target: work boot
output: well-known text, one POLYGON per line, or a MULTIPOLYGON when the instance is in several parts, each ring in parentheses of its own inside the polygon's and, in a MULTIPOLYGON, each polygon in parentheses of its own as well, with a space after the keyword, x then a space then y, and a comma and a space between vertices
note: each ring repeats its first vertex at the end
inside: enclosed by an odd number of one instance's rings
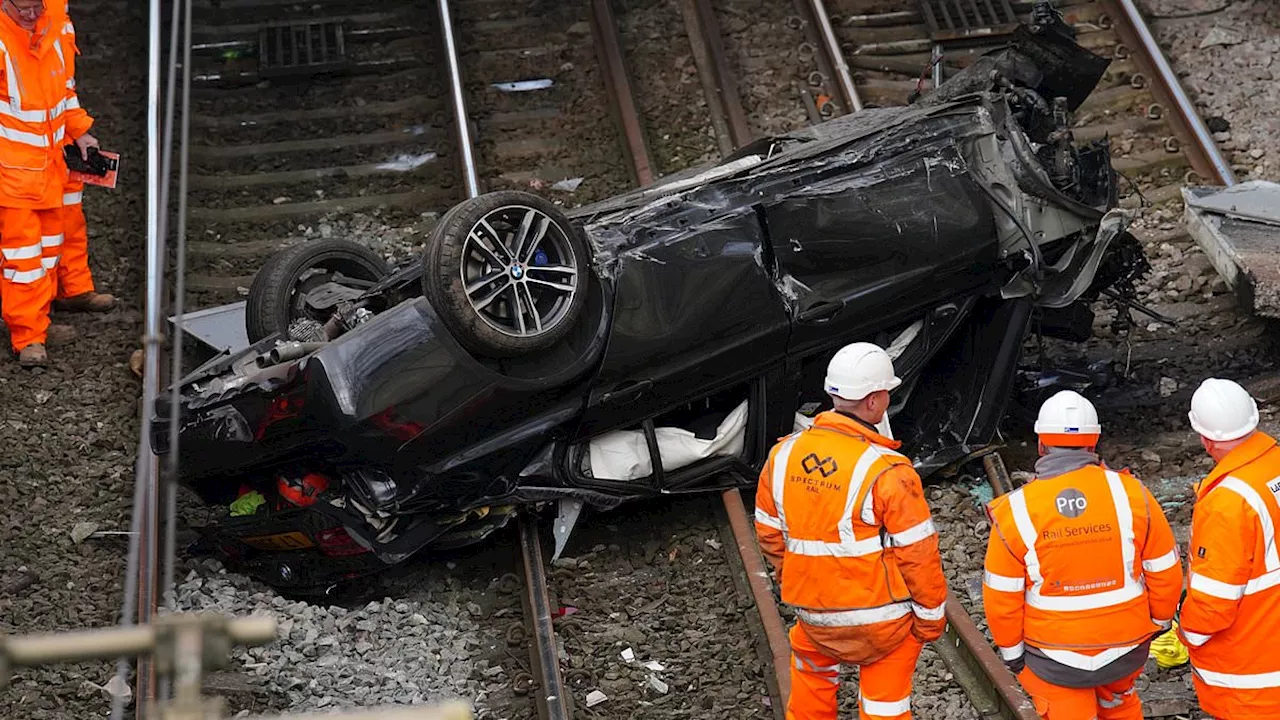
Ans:
POLYGON ((45 367, 48 363, 48 356, 44 345, 40 343, 34 343, 23 348, 19 353, 18 359, 20 366, 26 368, 45 367))
POLYGON ((91 291, 74 296, 55 300, 54 305, 55 309, 77 312, 106 312, 116 307, 116 299, 113 295, 91 291))
POLYGON ((67 344, 76 338, 77 334, 75 329, 72 325, 58 324, 50 324, 46 332, 46 344, 51 347, 67 344))

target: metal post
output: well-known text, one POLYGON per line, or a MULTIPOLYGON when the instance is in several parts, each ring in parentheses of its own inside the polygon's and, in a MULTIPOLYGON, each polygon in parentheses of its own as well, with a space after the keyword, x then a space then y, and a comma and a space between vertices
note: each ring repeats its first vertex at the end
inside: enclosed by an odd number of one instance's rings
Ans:
POLYGON ((1161 50, 1133 0, 1115 0, 1125 15, 1130 25, 1136 33, 1145 53, 1150 59, 1163 84, 1171 95, 1179 114, 1203 149, 1212 168, 1224 185, 1231 186, 1237 183, 1233 170, 1219 149, 1161 50))
POLYGON ((822 0, 811 0, 812 12, 817 22, 824 46, 834 66, 837 79, 847 104, 854 112, 863 110, 863 105, 857 91, 848 65, 834 33, 834 31, 822 0))
POLYGON ((473 198, 480 194, 478 177, 468 119, 448 0, 438 0, 441 19, 441 31, 444 39, 457 132, 468 198, 473 198))

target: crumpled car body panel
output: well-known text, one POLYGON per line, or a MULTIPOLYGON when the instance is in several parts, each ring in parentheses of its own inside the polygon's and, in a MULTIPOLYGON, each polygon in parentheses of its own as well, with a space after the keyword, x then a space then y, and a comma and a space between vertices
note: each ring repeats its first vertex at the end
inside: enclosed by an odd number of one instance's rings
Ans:
MULTIPOLYGON (((473 543, 506 522, 512 508, 556 500, 607 508, 645 496, 752 485, 771 445, 822 407, 825 364, 843 344, 867 340, 891 349, 903 386, 892 395, 891 430, 925 477, 981 452, 992 439, 1012 387, 1024 339, 1037 313, 1086 304, 1114 279, 1112 243, 1123 237, 1128 215, 1115 210, 1114 178, 1105 144, 1069 149, 1026 91, 1060 86, 1072 108, 1092 89, 1106 62, 1057 38, 1024 33, 1013 48, 980 63, 1023 79, 1022 91, 990 87, 990 74, 964 73, 913 106, 869 110, 750 145, 730 158, 570 212, 594 251, 587 310, 562 348, 499 361, 471 355, 449 332, 426 299, 413 292, 371 320, 302 357, 263 367, 262 344, 211 362, 184 380, 180 440, 182 479, 211 504, 226 505, 247 487, 269 487, 277 476, 306 469, 331 476, 333 489, 312 507, 379 563, 396 563, 423 548, 473 543)), ((278 584, 331 580, 313 550, 254 546, 263 576, 278 584), (289 556, 291 581, 278 566, 289 556)), ((389 294, 418 286, 422 269, 409 265, 368 292, 389 294)), ((167 453, 168 399, 156 404, 154 446, 167 453)))

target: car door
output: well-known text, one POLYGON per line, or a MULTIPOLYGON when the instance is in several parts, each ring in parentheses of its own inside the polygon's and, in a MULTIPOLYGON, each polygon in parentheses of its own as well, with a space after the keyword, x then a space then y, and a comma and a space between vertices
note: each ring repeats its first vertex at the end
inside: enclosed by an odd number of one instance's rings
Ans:
POLYGON ((825 165, 789 179, 794 188, 764 206, 772 250, 784 283, 790 288, 792 333, 788 355, 806 356, 861 339, 925 313, 943 303, 959 299, 991 281, 998 244, 989 200, 967 169, 958 149, 949 143, 940 147, 917 148, 868 165, 850 166, 838 172, 825 165))
POLYGON ((608 344, 588 402, 579 436, 589 436, 637 423, 660 412, 760 374, 764 368, 781 363, 785 355, 790 319, 772 273, 764 261, 763 236, 757 213, 750 206, 723 210, 711 218, 702 210, 633 223, 635 236, 616 257, 614 319, 608 344))

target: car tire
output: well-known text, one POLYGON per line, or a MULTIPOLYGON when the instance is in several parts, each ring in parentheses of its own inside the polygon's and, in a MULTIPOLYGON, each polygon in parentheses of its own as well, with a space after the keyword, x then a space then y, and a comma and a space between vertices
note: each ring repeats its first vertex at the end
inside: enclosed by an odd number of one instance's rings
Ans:
MULTIPOLYGON (((300 293, 305 293, 308 286, 335 273, 372 283, 389 275, 387 264, 377 253, 360 243, 343 239, 330 239, 303 243, 277 251, 259 269, 250 287, 245 310, 246 330, 251 344, 278 332, 287 337, 290 324, 295 320, 306 316, 300 305, 300 293), (318 269, 321 273, 311 274, 318 269)), ((313 318, 321 322, 328 318, 313 318)))
POLYGON ((424 253, 423 292, 454 337, 471 352, 488 357, 515 357, 554 346, 572 330, 586 303, 589 262, 588 245, 583 235, 554 204, 530 193, 501 190, 461 202, 446 213, 428 237, 424 253))

